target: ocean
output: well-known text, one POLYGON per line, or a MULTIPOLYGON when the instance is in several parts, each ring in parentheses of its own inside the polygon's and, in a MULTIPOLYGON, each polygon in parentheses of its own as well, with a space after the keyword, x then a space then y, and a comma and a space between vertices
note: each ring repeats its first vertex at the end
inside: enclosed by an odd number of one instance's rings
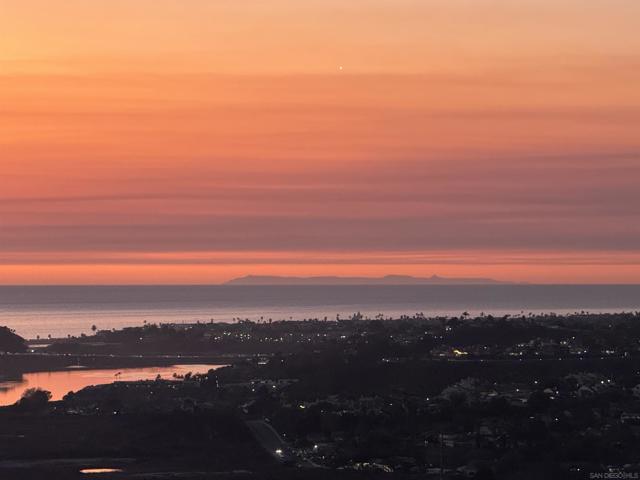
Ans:
POLYGON ((231 322, 238 318, 277 320, 348 317, 357 312, 372 317, 378 314, 394 317, 422 313, 426 316, 489 313, 494 315, 526 313, 569 313, 577 311, 608 312, 640 310, 640 285, 489 285, 351 286, 217 286, 0 286, 0 325, 7 326, 27 338, 89 334, 93 324, 102 330, 153 323, 185 323, 210 320, 231 322))

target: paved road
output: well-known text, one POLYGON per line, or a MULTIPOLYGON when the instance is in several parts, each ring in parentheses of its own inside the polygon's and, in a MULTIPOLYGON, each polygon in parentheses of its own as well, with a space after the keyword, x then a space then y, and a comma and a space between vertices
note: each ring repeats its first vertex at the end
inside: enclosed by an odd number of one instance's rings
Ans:
POLYGON ((268 423, 262 420, 254 420, 245 422, 247 426, 262 446, 278 461, 284 463, 294 461, 293 453, 286 443, 274 428, 268 423))
POLYGON ((309 468, 325 468, 302 456, 297 456, 292 448, 290 448, 284 440, 272 426, 267 422, 263 420, 254 420, 250 421, 244 421, 260 444, 279 462, 284 463, 295 463, 298 467, 309 468))

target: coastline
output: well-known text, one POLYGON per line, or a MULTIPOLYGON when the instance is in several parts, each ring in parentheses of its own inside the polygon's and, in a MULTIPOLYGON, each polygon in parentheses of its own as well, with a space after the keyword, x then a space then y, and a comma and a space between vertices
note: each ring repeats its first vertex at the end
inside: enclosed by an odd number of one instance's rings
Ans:
POLYGON ((24 373, 65 371, 80 367, 84 369, 97 370, 123 368, 166 367, 185 364, 230 364, 239 360, 239 356, 205 355, 117 355, 83 354, 79 355, 63 354, 25 353, 27 354, 0 354, 0 382, 19 380, 24 373))
POLYGON ((193 286, 81 286, 0 287, 0 325, 6 325, 25 338, 47 341, 49 336, 57 338, 92 334, 92 325, 103 331, 153 323, 235 322, 239 319, 264 320, 287 320, 348 318, 358 311, 372 319, 382 314, 385 318, 422 313, 427 316, 456 316, 466 312, 475 315, 482 313, 497 315, 528 313, 539 314, 550 312, 569 314, 584 310, 593 313, 619 312, 640 310, 640 285, 441 285, 297 286, 293 287, 197 285, 193 286))

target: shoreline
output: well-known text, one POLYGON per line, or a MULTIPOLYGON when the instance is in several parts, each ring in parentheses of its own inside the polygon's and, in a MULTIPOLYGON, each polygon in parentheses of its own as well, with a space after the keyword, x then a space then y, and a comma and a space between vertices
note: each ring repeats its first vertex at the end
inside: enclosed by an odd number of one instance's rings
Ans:
MULTIPOLYGON (((207 320, 197 318, 180 321, 152 321, 145 323, 134 323, 117 326, 106 330, 117 331, 132 328, 143 328, 148 325, 167 326, 173 328, 185 328, 193 326, 216 324, 233 325, 239 322, 246 321, 257 323, 264 323, 270 320, 274 322, 309 322, 330 321, 328 322, 351 320, 357 317, 363 320, 400 320, 404 318, 421 318, 427 320, 446 320, 458 318, 465 316, 481 318, 491 317, 498 318, 519 319, 525 317, 547 318, 549 319, 568 318, 578 315, 583 316, 599 316, 636 314, 640 313, 640 306, 634 307, 580 309, 576 308, 540 309, 500 309, 462 308, 455 310, 432 311, 427 314, 421 311, 405 310, 388 314, 363 309, 344 313, 325 315, 269 318, 265 315, 254 313, 247 315, 239 315, 223 319, 211 317, 207 320)), ((38 348, 45 347, 57 342, 95 337, 95 332, 87 332, 50 337, 31 338, 23 336, 30 348, 38 348)), ((105 331, 102 327, 99 331, 105 331)))
POLYGON ((24 354, 0 354, 0 382, 20 380, 22 375, 30 373, 69 371, 79 367, 85 370, 102 370, 122 368, 169 367, 175 365, 202 364, 223 365, 231 365, 242 358, 235 356, 205 355, 116 355, 86 354, 69 354, 28 353, 24 354))
POLYGON ((584 311, 595 314, 631 312, 640 310, 640 284, 610 284, 552 285, 524 284, 515 285, 343 285, 282 287, 278 286, 229 286, 213 285, 179 286, 80 286, 0 287, 0 303, 3 307, 0 324, 6 325, 25 338, 33 340, 72 336, 91 335, 93 324, 102 330, 119 329, 130 326, 142 326, 146 322, 171 324, 217 321, 229 323, 242 319, 302 320, 316 318, 347 318, 358 312, 371 319, 380 315, 385 318, 422 313, 426 316, 455 317, 466 311, 472 315, 491 314, 495 316, 528 314, 541 315, 550 313, 568 315, 584 311))

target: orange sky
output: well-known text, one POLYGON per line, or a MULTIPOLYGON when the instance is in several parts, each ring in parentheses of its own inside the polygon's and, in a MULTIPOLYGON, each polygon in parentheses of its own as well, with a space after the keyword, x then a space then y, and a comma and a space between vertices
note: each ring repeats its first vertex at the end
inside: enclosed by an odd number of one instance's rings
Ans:
POLYGON ((640 4, 635 0, 371 0, 366 2, 221 0, 0 0, 0 283, 208 283, 246 274, 428 275, 481 276, 536 282, 640 283, 640 37, 637 33, 640 4))

